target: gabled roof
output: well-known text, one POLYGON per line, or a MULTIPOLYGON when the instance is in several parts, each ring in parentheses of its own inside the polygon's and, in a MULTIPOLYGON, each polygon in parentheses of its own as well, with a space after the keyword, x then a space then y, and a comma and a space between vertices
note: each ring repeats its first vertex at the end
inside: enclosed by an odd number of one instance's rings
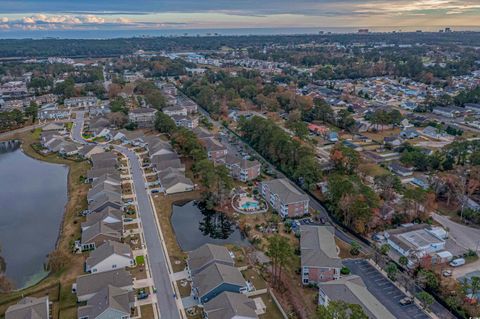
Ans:
POLYGON ((306 201, 309 199, 308 196, 298 190, 285 178, 277 179, 263 182, 263 184, 267 185, 271 193, 277 194, 281 201, 286 204, 291 203, 306 201))
POLYGON ((197 274, 193 276, 193 282, 192 286, 196 288, 200 297, 201 297, 207 294, 215 288, 225 283, 240 287, 246 287, 246 282, 241 273, 237 268, 231 266, 225 265, 218 263, 214 263, 209 266, 197 274))
POLYGON ((48 297, 34 298, 36 297, 26 297, 21 300, 16 304, 8 307, 5 313, 5 319, 49 319, 49 302, 48 297))
POLYGON ((211 263, 218 262, 226 264, 234 265, 234 261, 231 256, 227 248, 223 246, 211 244, 204 244, 198 248, 188 253, 188 265, 191 271, 195 272, 195 270, 200 269, 211 263))
POLYGON ((341 260, 338 256, 338 253, 334 237, 334 228, 330 226, 312 226, 302 225, 300 227, 301 235, 300 239, 301 259, 301 263, 302 267, 327 268, 341 268, 342 266, 341 260))
POLYGON ((319 283, 319 289, 327 295, 329 299, 337 301, 340 300, 348 303, 360 305, 368 316, 369 318, 376 319, 393 319, 397 318, 391 314, 368 290, 359 276, 351 275, 352 276, 343 277, 337 280, 327 282, 319 283))
POLYGON ((101 192, 94 197, 93 196, 93 200, 88 206, 89 210, 92 211, 97 211, 103 205, 107 203, 114 204, 110 206, 117 206, 117 208, 123 207, 123 203, 121 197, 122 196, 118 193, 110 192, 101 192))
POLYGON ((78 308, 78 317, 96 318, 107 310, 111 309, 121 313, 118 318, 129 315, 131 311, 130 308, 131 304, 135 301, 134 292, 132 291, 127 291, 120 288, 108 285, 101 289, 91 298, 87 301, 87 305, 78 308))
POLYGON ((132 251, 129 245, 113 241, 108 241, 100 246, 90 253, 90 256, 86 260, 86 265, 91 268, 104 260, 112 255, 116 255, 124 257, 129 259, 133 259, 132 251))
POLYGON ((92 274, 89 274, 77 277, 76 283, 77 285, 76 290, 78 296, 82 296, 91 294, 97 292, 108 285, 121 288, 124 287, 128 287, 133 285, 132 277, 130 273, 124 269, 118 269, 109 271, 92 274))
POLYGON ((201 142, 207 150, 207 151, 211 152, 212 151, 216 151, 225 150, 226 148, 224 145, 214 138, 212 137, 208 138, 206 138, 201 140, 201 142))
POLYGON ((102 183, 97 183, 94 187, 90 189, 87 196, 88 200, 93 200, 97 198, 104 193, 109 193, 112 195, 107 197, 112 198, 117 198, 121 200, 121 186, 117 185, 113 185, 109 183, 104 182, 102 183))
POLYGON ((122 216, 123 214, 121 210, 115 209, 111 207, 107 207, 101 211, 88 215, 86 221, 81 224, 82 229, 87 227, 87 228, 95 224, 100 221, 104 220, 109 217, 113 219, 114 220, 118 220, 118 224, 122 222, 122 216))
POLYGON ((258 317, 255 311, 256 310, 256 306, 254 301, 248 298, 243 294, 228 292, 223 292, 217 296, 213 299, 204 304, 204 309, 209 319, 229 319, 233 318, 254 319, 258 318, 258 317))
POLYGON ((118 230, 114 229, 107 223, 100 221, 99 221, 83 231, 82 233, 81 240, 82 244, 88 243, 92 241, 98 236, 103 235, 111 238, 112 239, 116 239, 120 240, 122 236, 121 232, 118 230))

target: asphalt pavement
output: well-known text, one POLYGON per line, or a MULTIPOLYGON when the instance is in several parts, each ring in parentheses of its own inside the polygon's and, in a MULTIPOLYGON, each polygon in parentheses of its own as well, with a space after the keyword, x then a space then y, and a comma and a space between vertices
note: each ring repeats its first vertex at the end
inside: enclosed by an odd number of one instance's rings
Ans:
POLYGON ((163 249, 160 236, 154 216, 154 213, 149 196, 145 187, 145 182, 142 169, 137 156, 135 152, 123 147, 118 146, 115 148, 128 157, 130 164, 130 170, 134 185, 138 208, 138 213, 142 223, 148 254, 149 262, 154 284, 157 291, 157 297, 160 316, 163 319, 181 319, 174 295, 174 290, 170 278, 170 274, 167 265, 166 254, 163 249))
POLYGON ((398 302, 405 297, 407 296, 387 278, 365 260, 356 259, 354 260, 343 260, 343 264, 350 269, 352 273, 361 277, 370 293, 376 297, 380 302, 383 305, 397 318, 429 319, 430 317, 414 303, 407 305, 402 305, 398 302))
POLYGON ((87 142, 83 139, 82 134, 84 122, 84 116, 85 112, 83 111, 77 111, 75 120, 73 122, 72 130, 71 132, 72 140, 78 143, 83 144, 87 144, 87 142))

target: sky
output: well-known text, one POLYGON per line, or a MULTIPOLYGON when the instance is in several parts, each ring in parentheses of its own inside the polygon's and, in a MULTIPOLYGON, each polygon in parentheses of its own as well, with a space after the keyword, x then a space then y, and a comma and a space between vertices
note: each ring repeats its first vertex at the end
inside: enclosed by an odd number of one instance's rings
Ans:
POLYGON ((310 28, 333 27, 390 27, 394 29, 405 27, 449 27, 456 28, 480 27, 480 0, 347 0, 0 0, 0 33, 15 30, 29 31, 68 30, 123 30, 245 28, 292 28, 297 27, 310 28))

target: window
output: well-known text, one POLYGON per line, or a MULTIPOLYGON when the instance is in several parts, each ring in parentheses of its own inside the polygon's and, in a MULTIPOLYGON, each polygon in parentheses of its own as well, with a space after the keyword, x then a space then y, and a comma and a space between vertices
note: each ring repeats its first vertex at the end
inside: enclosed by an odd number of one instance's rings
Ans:
POLYGON ((113 263, 112 268, 117 268, 117 266, 118 265, 114 264, 113 263))

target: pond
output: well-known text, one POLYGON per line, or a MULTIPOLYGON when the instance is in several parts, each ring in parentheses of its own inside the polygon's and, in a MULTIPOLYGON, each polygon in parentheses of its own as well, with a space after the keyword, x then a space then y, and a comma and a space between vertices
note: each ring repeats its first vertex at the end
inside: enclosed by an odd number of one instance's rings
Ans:
POLYGON ((47 254, 54 250, 66 204, 68 199, 67 190, 68 167, 61 165, 48 163, 31 158, 23 153, 19 142, 11 141, 9 142, 0 142, 0 237, 0 254, 6 262, 6 275, 17 289, 35 284, 48 274, 43 270, 47 254))
POLYGON ((178 243, 181 249, 185 251, 191 251, 207 243, 217 244, 221 245, 226 244, 233 244, 241 246, 248 246, 249 242, 236 226, 235 222, 230 220, 227 216, 221 213, 205 209, 202 205, 194 201, 190 201, 185 203, 178 203, 173 205, 173 211, 171 221, 176 237, 178 243))

